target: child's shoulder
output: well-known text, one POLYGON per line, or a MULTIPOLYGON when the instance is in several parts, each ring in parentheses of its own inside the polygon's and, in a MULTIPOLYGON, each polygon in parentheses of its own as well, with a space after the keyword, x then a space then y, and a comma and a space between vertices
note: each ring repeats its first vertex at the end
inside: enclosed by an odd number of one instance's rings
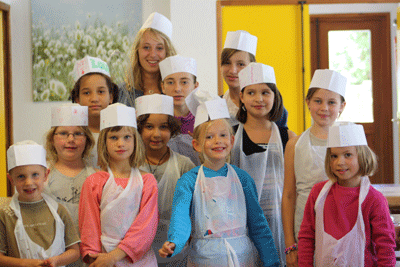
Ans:
POLYGON ((310 195, 311 194, 318 196, 320 192, 327 182, 329 182, 329 180, 324 180, 326 181, 322 181, 317 183, 312 187, 310 195))

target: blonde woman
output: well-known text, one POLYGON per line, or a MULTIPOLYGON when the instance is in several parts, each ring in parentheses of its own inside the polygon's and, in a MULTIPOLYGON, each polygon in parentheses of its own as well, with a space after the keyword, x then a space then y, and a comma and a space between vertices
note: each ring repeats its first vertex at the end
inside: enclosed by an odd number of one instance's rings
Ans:
POLYGON ((125 82, 120 88, 118 102, 125 104, 129 106, 134 106, 134 101, 136 97, 156 93, 161 94, 161 75, 158 63, 167 57, 176 55, 175 49, 171 41, 172 31, 172 24, 166 17, 154 11, 148 18, 136 36, 132 47, 131 58, 131 65, 127 70, 125 82))

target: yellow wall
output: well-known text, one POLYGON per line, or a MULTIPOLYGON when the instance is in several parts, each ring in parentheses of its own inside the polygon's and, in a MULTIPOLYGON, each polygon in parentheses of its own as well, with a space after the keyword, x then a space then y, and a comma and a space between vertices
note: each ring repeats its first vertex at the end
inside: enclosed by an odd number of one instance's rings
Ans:
MULTIPOLYGON (((3 28, 1 22, 0 27, 0 108, 0 162, 3 162, 0 165, 0 197, 7 197, 7 192, 6 163, 5 165, 6 159, 6 140, 5 121, 5 117, 4 104, 5 106, 4 97, 4 68, 1 66, 4 66, 3 41, 3 28)), ((4 21, 3 20, 3 14, 0 10, 0 22, 4 21)))
MULTIPOLYGON (((256 57, 257 61, 274 67, 277 82, 277 86, 283 96, 284 104, 289 112, 288 125, 290 129, 299 135, 304 129, 304 124, 303 107, 304 103, 302 91, 302 65, 301 42, 301 12, 300 5, 256 5, 252 6, 226 6, 222 7, 222 34, 224 43, 227 31, 245 30, 258 37, 258 41, 256 57)), ((305 57, 306 70, 305 77, 305 85, 307 89, 310 82, 310 53, 309 20, 308 5, 304 6, 305 57)), ((224 82, 224 92, 228 89, 224 82)), ((309 121, 306 125, 310 125, 309 121)))

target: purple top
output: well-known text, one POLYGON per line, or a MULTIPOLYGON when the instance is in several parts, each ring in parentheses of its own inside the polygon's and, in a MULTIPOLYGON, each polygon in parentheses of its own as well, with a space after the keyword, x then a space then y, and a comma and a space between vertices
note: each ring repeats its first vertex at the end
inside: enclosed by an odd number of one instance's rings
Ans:
POLYGON ((195 119, 194 115, 189 111, 188 115, 184 117, 176 117, 177 119, 181 121, 182 125, 181 126, 181 134, 188 134, 189 130, 192 134, 194 130, 194 125, 195 119))

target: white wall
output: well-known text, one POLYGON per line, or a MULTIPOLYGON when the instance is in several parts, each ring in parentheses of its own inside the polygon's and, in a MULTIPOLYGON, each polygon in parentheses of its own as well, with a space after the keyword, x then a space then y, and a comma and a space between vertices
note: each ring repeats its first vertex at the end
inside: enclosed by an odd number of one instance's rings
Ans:
POLYGON ((218 93, 217 58, 217 45, 216 22, 216 0, 171 0, 171 19, 173 26, 173 41, 180 55, 194 58, 197 62, 197 78, 200 87, 205 88, 216 94, 218 93))

